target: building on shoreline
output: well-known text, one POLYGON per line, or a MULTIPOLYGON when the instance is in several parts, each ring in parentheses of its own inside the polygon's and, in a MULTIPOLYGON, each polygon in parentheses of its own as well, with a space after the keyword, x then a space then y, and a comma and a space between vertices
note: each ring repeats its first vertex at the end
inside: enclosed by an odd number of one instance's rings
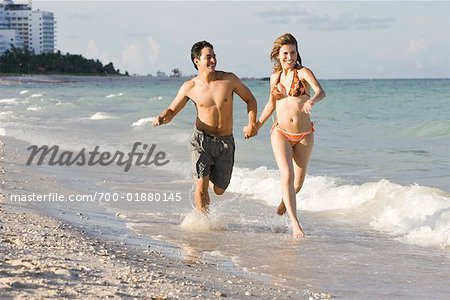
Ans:
POLYGON ((37 10, 33 11, 31 0, 26 4, 14 4, 12 0, 4 0, 0 5, 0 55, 11 49, 13 47, 19 49, 26 49, 35 54, 50 53, 54 53, 56 44, 55 37, 56 33, 55 28, 56 23, 53 12, 50 12, 37 10))

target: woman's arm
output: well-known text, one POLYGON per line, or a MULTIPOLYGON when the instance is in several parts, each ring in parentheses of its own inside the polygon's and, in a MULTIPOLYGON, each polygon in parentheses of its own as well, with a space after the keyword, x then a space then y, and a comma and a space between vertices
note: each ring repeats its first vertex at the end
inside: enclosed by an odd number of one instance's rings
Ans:
POLYGON ((262 112, 256 124, 256 128, 259 130, 271 115, 274 111, 276 108, 276 101, 272 96, 272 88, 274 84, 275 76, 273 73, 270 79, 270 84, 269 99, 262 112))
POLYGON ((305 67, 302 68, 302 69, 298 71, 301 79, 305 80, 313 90, 314 91, 314 95, 307 101, 305 103, 302 109, 302 111, 308 114, 310 114, 313 105, 326 97, 326 95, 323 89, 320 84, 311 70, 305 67))

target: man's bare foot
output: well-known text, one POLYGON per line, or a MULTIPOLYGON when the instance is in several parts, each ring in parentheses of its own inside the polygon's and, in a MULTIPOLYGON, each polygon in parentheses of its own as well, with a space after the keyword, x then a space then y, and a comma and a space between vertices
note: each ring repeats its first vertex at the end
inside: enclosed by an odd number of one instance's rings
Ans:
POLYGON ((286 208, 282 199, 281 202, 278 207, 277 210, 277 214, 281 216, 285 214, 286 212, 286 208))
POLYGON ((298 222, 295 226, 293 223, 293 238, 295 239, 299 238, 303 238, 305 235, 301 226, 298 222))

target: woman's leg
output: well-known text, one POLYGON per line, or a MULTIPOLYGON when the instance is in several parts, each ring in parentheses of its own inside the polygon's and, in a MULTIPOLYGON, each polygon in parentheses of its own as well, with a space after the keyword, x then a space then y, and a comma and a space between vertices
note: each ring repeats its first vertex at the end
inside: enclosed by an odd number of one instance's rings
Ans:
MULTIPOLYGON (((300 191, 303 186, 304 181, 306 176, 307 169, 311 156, 314 143, 314 135, 310 134, 303 140, 294 146, 293 160, 294 172, 295 175, 294 180, 294 186, 296 195, 300 191)), ((282 199, 281 202, 277 210, 277 214, 282 215, 287 211, 285 207, 282 199)))
POLYGON ((293 228, 293 234, 294 238, 299 238, 304 236, 304 234, 297 219, 294 183, 294 178, 293 153, 292 147, 283 135, 277 130, 273 130, 271 136, 272 147, 277 164, 280 171, 281 179, 281 187, 282 197, 293 228))
POLYGON ((295 174, 294 185, 296 193, 297 193, 302 189, 305 178, 306 177, 307 169, 311 156, 313 148, 314 142, 314 135, 310 134, 304 139, 294 147, 293 162, 294 160, 294 172, 295 174))

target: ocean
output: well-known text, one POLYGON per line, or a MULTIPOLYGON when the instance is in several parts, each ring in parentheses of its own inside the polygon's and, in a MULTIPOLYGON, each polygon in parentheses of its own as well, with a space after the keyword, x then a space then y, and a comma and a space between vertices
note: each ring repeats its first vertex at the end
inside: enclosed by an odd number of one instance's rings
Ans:
MULTIPOLYGON (((16 151, 19 159, 15 164, 37 176, 51 177, 64 182, 66 189, 79 196, 97 196, 93 201, 56 202, 44 201, 33 203, 47 211, 54 210, 60 218, 69 218, 70 212, 81 209, 95 221, 114 224, 119 217, 130 231, 159 243, 167 254, 186 261, 211 263, 239 275, 263 278, 287 287, 325 292, 344 299, 409 299, 413 298, 444 299, 450 294, 450 108, 450 79, 324 80, 320 81, 328 97, 314 106, 311 118, 316 122, 315 144, 304 187, 297 197, 299 216, 307 238, 292 241, 288 217, 277 217, 275 210, 281 198, 280 179, 269 140, 270 120, 261 129, 257 137, 247 140, 242 137, 242 129, 247 120, 245 103, 236 95, 234 101, 234 132, 236 143, 235 165, 230 186, 223 196, 211 195, 212 206, 209 218, 198 216, 193 210, 193 183, 190 172, 191 164, 187 146, 197 111, 190 102, 170 124, 153 129, 151 122, 174 98, 184 79, 132 77, 64 77, 64 82, 16 83, 0 86, 0 139, 14 138, 24 145, 16 151), (127 171, 124 164, 89 164, 87 159, 71 165, 50 165, 50 155, 38 166, 36 158, 27 165, 31 153, 27 146, 57 146, 66 153, 59 162, 68 161, 69 153, 89 152, 130 153, 135 142, 143 153, 152 148, 150 164, 130 165, 127 171), (156 153, 165 164, 155 164, 156 153)), ((257 99, 259 114, 267 101, 270 82, 258 79, 243 79, 257 99)), ((44 187, 21 189, 24 194, 57 193, 44 187)), ((17 193, 17 188, 5 191, 10 194, 17 193)))

